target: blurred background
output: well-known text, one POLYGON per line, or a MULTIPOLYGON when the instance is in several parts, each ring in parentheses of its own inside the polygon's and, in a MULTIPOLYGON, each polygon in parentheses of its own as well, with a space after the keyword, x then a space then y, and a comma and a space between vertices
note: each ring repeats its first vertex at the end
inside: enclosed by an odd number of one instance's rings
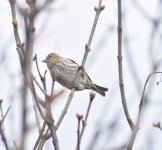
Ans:
MULTIPOLYGON (((118 56, 117 33, 117 1, 111 0, 107 1, 102 1, 105 7, 100 16, 92 43, 90 52, 86 62, 85 69, 94 83, 109 88, 105 98, 96 94, 90 113, 85 131, 81 144, 81 149, 86 150, 123 150, 128 143, 131 134, 131 130, 125 116, 122 105, 119 87, 117 54, 118 56)), ((162 63, 162 0, 127 0, 122 3, 123 47, 123 72, 127 103, 131 118, 136 122, 140 102, 144 85, 149 74, 155 71, 161 71, 162 63)), ((33 58, 37 53, 39 67, 42 75, 47 68, 45 64, 41 62, 49 53, 54 52, 71 59, 81 64, 85 49, 85 44, 87 43, 95 15, 94 6, 98 5, 98 0, 62 0, 60 1, 54 1, 37 16, 35 22, 35 38, 33 58)), ((14 141, 19 144, 21 137, 22 101, 21 97, 23 76, 17 51, 13 31, 11 11, 10 6, 8 1, 0 1, 0 20, 1 24, 0 33, 0 97, 3 101, 2 106, 4 114, 10 105, 11 107, 4 122, 3 127, 8 143, 12 149, 14 141)), ((156 74, 150 78, 146 90, 144 107, 140 122, 139 128, 133 149, 136 150, 161 150, 162 146, 162 131, 152 125, 152 124, 162 120, 162 83, 157 84, 161 79, 161 74, 156 74)), ((77 121, 76 114, 77 112, 85 114, 89 101, 89 90, 76 92, 68 111, 62 123, 57 132, 61 150, 71 150, 75 149, 77 140, 77 121)), ((32 97, 29 90, 27 105, 27 122, 28 130, 26 134, 25 149, 32 149, 36 141, 38 134, 33 107, 32 97)), ((56 83, 53 91, 65 90, 58 98, 52 105, 53 118, 57 121, 63 109, 68 97, 70 91, 56 83)), ((17 9, 18 22, 21 39, 25 41, 24 30, 24 20, 17 9)), ((46 78, 47 78, 48 92, 50 92, 52 80, 48 71, 46 78)), ((40 81, 36 67, 35 62, 32 63, 34 76, 40 81)), ((48 140, 43 149, 53 149, 52 141, 48 140)), ((18 6, 24 8, 28 5, 23 1, 17 0, 18 6)), ((4 144, 0 139, 0 149, 5 150, 4 144)), ((44 0, 37 2, 37 5, 42 5, 44 0)), ((40 90, 37 89, 40 96, 44 97, 40 90)))

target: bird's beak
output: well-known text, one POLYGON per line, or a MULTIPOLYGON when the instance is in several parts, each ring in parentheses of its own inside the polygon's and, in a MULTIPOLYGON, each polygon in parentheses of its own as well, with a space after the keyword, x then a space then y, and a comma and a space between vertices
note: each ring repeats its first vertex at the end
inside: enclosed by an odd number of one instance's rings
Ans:
POLYGON ((46 59, 41 62, 47 63, 47 60, 46 59))

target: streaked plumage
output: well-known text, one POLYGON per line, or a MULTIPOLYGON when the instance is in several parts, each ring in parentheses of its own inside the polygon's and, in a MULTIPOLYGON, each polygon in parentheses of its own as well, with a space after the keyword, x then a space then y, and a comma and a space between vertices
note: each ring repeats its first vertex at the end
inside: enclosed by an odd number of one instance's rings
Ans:
POLYGON ((91 89, 97 92, 103 96, 105 96, 105 93, 108 89, 104 87, 99 86, 93 83, 87 73, 83 70, 81 75, 79 83, 77 87, 74 84, 75 78, 78 71, 78 69, 79 65, 71 59, 65 58, 55 53, 50 53, 43 62, 45 62, 46 63, 49 70, 52 78, 63 86, 69 89, 76 88, 76 90, 80 91, 86 89, 91 89))

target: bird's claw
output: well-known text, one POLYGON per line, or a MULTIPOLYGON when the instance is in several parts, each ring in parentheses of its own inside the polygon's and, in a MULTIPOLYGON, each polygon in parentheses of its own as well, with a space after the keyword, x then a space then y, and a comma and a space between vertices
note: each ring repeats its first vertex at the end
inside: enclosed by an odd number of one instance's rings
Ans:
POLYGON ((79 66, 78 68, 78 72, 80 70, 85 70, 83 66, 79 66))

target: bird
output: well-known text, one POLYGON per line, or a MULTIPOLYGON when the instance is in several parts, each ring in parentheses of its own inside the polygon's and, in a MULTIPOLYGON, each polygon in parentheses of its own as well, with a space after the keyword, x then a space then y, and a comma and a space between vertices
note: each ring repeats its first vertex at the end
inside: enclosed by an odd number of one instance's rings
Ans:
POLYGON ((47 56, 42 62, 46 63, 53 81, 56 81, 63 86, 71 90, 72 90, 74 87, 76 91, 81 91, 85 89, 86 89, 92 90, 98 93, 103 96, 105 96, 105 92, 108 91, 108 88, 100 86, 92 82, 92 81, 88 75, 85 71, 85 69, 82 70, 79 80, 77 85, 75 85, 75 81, 78 70, 80 67, 76 62, 68 58, 66 58, 55 53, 51 53, 47 55, 47 56))

